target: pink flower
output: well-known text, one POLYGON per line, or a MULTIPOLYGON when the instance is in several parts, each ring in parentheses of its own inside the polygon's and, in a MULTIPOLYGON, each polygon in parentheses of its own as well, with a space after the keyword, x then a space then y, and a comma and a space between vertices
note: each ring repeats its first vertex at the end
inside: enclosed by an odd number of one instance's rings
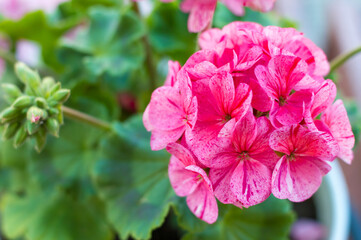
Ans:
POLYGON ((333 161, 339 151, 338 144, 334 141, 330 140, 328 134, 320 132, 312 132, 299 125, 292 125, 277 129, 271 134, 269 142, 271 148, 283 155, 279 160, 276 165, 272 175, 272 192, 275 197, 282 199, 288 199, 295 202, 303 201, 309 198, 316 192, 320 185, 322 180, 322 176, 328 173, 331 167, 325 161, 333 161))
POLYGON ((223 203, 233 203, 238 201, 242 206, 249 207, 260 203, 267 199, 271 193, 271 178, 273 169, 278 159, 277 155, 274 152, 269 146, 269 137, 274 129, 269 121, 266 117, 255 118, 250 110, 249 113, 238 122, 232 135, 231 140, 212 160, 210 167, 210 178, 213 184, 216 197, 223 203))
POLYGON ((261 65, 257 66, 255 70, 255 74, 260 84, 266 92, 268 96, 272 101, 272 106, 269 113, 272 124, 276 127, 280 127, 283 125, 290 125, 300 123, 304 116, 304 112, 309 106, 312 96, 312 92, 305 90, 297 91, 303 88, 299 85, 306 76, 307 70, 307 64, 298 57, 280 55, 271 59, 267 68, 261 65))
POLYGON ((193 90, 198 100, 198 113, 197 122, 194 128, 186 139, 188 144, 199 159, 202 164, 209 166, 212 154, 215 154, 213 146, 218 141, 218 137, 227 136, 232 132, 236 123, 246 114, 249 109, 252 97, 252 92, 247 84, 240 83, 237 88, 235 88, 232 76, 226 72, 220 72, 209 79, 199 80, 193 83, 193 90))
POLYGON ((151 146, 152 150, 159 150, 165 148, 168 143, 176 142, 186 131, 186 134, 192 130, 197 118, 197 98, 192 96, 192 88, 190 80, 187 74, 184 72, 177 75, 178 80, 176 85, 172 87, 170 86, 164 86, 157 89, 153 92, 150 102, 143 116, 143 122, 148 131, 152 131, 151 142, 151 146))
POLYGON ((171 184, 176 194, 181 197, 187 196, 187 205, 194 215, 206 222, 210 224, 214 223, 218 217, 218 211, 217 202, 214 196, 211 183, 205 171, 197 165, 195 160, 190 151, 181 145, 176 143, 172 143, 167 146, 167 151, 171 153, 172 155, 169 166, 169 176, 171 184))
POLYGON ((168 61, 168 74, 164 84, 164 86, 174 86, 177 80, 177 73, 180 71, 181 67, 181 66, 178 61, 168 61))
POLYGON ((353 157, 353 153, 352 149, 355 143, 355 139, 347 113, 342 101, 339 99, 332 105, 327 108, 321 116, 321 121, 317 121, 316 123, 319 130, 327 132, 332 134, 339 146, 340 150, 337 156, 345 162, 351 164, 353 157))

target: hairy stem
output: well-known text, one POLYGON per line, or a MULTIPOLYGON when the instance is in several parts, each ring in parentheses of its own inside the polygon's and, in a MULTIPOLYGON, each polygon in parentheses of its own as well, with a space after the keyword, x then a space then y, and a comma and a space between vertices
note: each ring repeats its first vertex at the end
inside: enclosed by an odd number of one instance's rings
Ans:
POLYGON ((361 46, 358 47, 354 49, 349 52, 341 54, 331 61, 330 66, 330 72, 332 72, 334 71, 341 66, 349 59, 358 53, 361 52, 361 46))
POLYGON ((83 122, 106 131, 111 131, 112 128, 110 123, 106 122, 91 116, 84 113, 68 107, 64 106, 62 106, 63 114, 68 118, 83 122))

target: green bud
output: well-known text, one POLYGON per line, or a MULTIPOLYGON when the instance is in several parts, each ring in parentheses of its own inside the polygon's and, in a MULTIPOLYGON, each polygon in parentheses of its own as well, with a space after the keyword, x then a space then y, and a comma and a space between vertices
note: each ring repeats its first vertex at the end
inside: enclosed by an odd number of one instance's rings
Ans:
POLYGON ((54 93, 61 89, 61 83, 59 82, 57 83, 51 88, 49 92, 49 96, 53 95, 54 93))
POLYGON ((46 141, 46 133, 45 129, 41 128, 35 135, 35 138, 36 142, 35 147, 36 151, 41 152, 43 149, 45 145, 46 141))
POLYGON ((30 107, 33 103, 33 97, 29 96, 21 96, 17 98, 12 105, 12 107, 21 109, 23 108, 30 107))
POLYGON ((50 116, 54 115, 58 115, 59 114, 59 110, 56 108, 53 107, 49 109, 48 112, 50 116))
POLYGON ((46 127, 50 134, 51 134, 56 137, 59 137, 59 133, 60 125, 58 121, 56 119, 52 118, 48 118, 46 122, 46 127))
POLYGON ((63 103, 64 102, 69 98, 70 94, 70 90, 66 89, 61 89, 56 92, 49 98, 49 101, 50 103, 52 99, 53 100, 59 103, 63 103))
POLYGON ((44 109, 48 108, 48 105, 45 99, 41 97, 37 97, 35 100, 36 107, 37 105, 39 108, 43 108, 44 109))
POLYGON ((29 135, 32 135, 37 132, 40 128, 40 124, 34 123, 28 120, 27 119, 25 126, 26 124, 26 129, 29 135))
POLYGON ((42 90, 43 94, 44 97, 47 98, 50 96, 50 91, 55 84, 56 84, 55 80, 51 77, 45 77, 42 82, 41 85, 42 90))
POLYGON ((41 84, 41 80, 39 74, 31 69, 23 63, 21 62, 19 62, 15 64, 15 70, 16 74, 23 83, 32 89, 36 94, 41 84))
POLYGON ((2 84, 2 88, 6 96, 6 99, 11 103, 17 98, 22 95, 22 93, 20 89, 16 86, 12 84, 2 84))
POLYGON ((26 126, 24 125, 22 125, 17 132, 15 136, 13 146, 16 148, 20 147, 25 141, 27 139, 28 135, 27 131, 26 130, 26 126))
POLYGON ((48 115, 46 111, 35 106, 29 108, 27 112, 27 118, 30 122, 38 124, 40 120, 47 120, 45 119, 49 116, 48 115))
POLYGON ((20 127, 21 126, 20 123, 16 122, 12 122, 14 123, 7 124, 4 129, 3 132, 2 138, 4 141, 7 140, 11 139, 16 133, 17 131, 20 127))
POLYGON ((1 115, 1 122, 5 122, 3 121, 7 119, 12 119, 16 117, 21 114, 21 109, 18 109, 13 107, 9 107, 5 109, 1 112, 0 117, 1 115))

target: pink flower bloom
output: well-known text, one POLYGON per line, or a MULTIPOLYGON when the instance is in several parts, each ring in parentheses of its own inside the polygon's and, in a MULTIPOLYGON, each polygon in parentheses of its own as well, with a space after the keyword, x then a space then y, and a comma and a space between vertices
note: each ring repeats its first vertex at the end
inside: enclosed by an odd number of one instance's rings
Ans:
POLYGON ((269 137, 274 129, 269 121, 266 117, 255 118, 250 110, 249 113, 238 122, 232 135, 231 140, 215 157, 211 163, 210 178, 213 184, 216 197, 223 203, 233 203, 238 201, 242 206, 249 207, 260 203, 267 199, 271 193, 271 181, 272 171, 278 159, 278 157, 269 146, 269 137))
POLYGON ((297 91, 302 88, 299 85, 305 77, 307 72, 307 67, 306 63, 297 57, 280 55, 272 58, 268 65, 268 68, 261 65, 257 66, 255 70, 255 74, 260 84, 266 92, 268 96, 272 101, 272 106, 269 113, 272 124, 276 127, 280 127, 283 125, 290 125, 299 123, 303 119, 305 110, 307 109, 312 97, 312 92, 305 90, 297 91), (293 94, 292 91, 296 91, 293 94))
POLYGON ((167 151, 171 153, 172 155, 170 162, 168 171, 171 184, 176 194, 181 197, 187 196, 187 204, 189 208, 193 213, 196 216, 202 220, 210 224, 214 223, 218 217, 218 211, 217 202, 214 196, 211 183, 205 171, 197 165, 195 160, 191 153, 186 148, 179 144, 175 143, 172 143, 167 146, 167 151))
POLYGON ((317 132, 312 132, 299 125, 291 125, 276 130, 271 134, 269 142, 271 148, 276 151, 284 154, 277 163, 272 175, 272 192, 275 197, 282 199, 288 199, 295 202, 303 201, 309 198, 316 192, 320 185, 322 180, 322 176, 328 173, 331 167, 325 161, 333 161, 339 151, 338 144, 334 141, 330 141, 327 133, 317 132))
POLYGON ((321 116, 322 124, 319 120, 316 123, 320 131, 330 132, 337 142, 339 146, 340 150, 337 156, 345 162, 351 164, 353 157, 353 153, 352 149, 355 143, 355 139, 347 113, 342 101, 339 99, 332 105, 327 108, 321 116), (324 123, 328 127, 324 128, 324 123))
POLYGON ((198 112, 197 123, 192 131, 186 139, 188 144, 199 159, 202 164, 209 166, 212 154, 215 154, 213 146, 218 141, 218 137, 227 136, 232 132, 237 121, 241 119, 246 114, 249 109, 252 97, 252 92, 247 84, 240 83, 237 88, 235 88, 232 76, 226 72, 219 72, 210 79, 206 79, 193 82, 193 90, 198 100, 198 112))
POLYGON ((169 86, 164 86, 155 90, 152 95, 151 100, 143 117, 143 121, 146 128, 152 132, 151 141, 151 148, 154 150, 159 150, 165 148, 168 143, 176 142, 177 140, 181 138, 184 132, 188 133, 193 128, 197 118, 197 98, 192 96, 192 89, 190 80, 188 76, 185 72, 177 74, 178 80, 176 86, 173 87, 169 86))

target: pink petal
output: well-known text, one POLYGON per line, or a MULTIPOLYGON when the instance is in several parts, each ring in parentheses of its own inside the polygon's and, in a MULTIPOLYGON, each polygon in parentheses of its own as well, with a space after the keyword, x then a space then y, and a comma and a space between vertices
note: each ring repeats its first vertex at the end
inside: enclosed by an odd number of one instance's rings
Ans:
POLYGON ((248 159, 240 162, 237 167, 234 171, 230 181, 230 185, 231 189, 236 196, 239 201, 246 207, 252 206, 260 203, 264 201, 268 198, 271 193, 271 172, 269 168, 257 161, 252 159, 248 159))
POLYGON ((318 167, 310 160, 301 158, 297 158, 292 161, 287 160, 285 155, 279 161, 276 166, 272 176, 272 192, 275 197, 282 199, 288 199, 294 202, 300 202, 305 200, 309 198, 316 192, 320 185, 322 180, 322 175, 318 167))
POLYGON ((261 47, 257 46, 254 46, 251 48, 244 54, 239 62, 235 68, 234 71, 244 71, 249 69, 254 66, 254 64, 260 60, 263 55, 263 51, 261 47))
POLYGON ((168 74, 166 80, 164 84, 164 86, 174 86, 174 85, 176 81, 176 76, 179 71, 181 68, 181 67, 178 61, 170 61, 172 60, 168 61, 168 74))
POLYGON ((235 91, 235 95, 233 103, 231 107, 232 111, 232 117, 235 117, 237 120, 241 118, 247 113, 250 108, 252 100, 253 94, 248 84, 240 83, 237 87, 235 91))
POLYGON ((244 14, 244 0, 221 0, 227 7, 228 9, 232 11, 232 13, 238 16, 243 16, 244 14))
POLYGON ((273 7, 275 0, 246 0, 245 6, 247 6, 255 10, 263 12, 267 12, 271 10, 273 7))
POLYGON ((202 220, 210 224, 214 223, 217 220, 218 216, 218 209, 217 202, 213 194, 213 192, 209 191, 206 185, 204 184, 199 184, 198 188, 191 194, 187 196, 187 204, 189 208, 193 213, 196 216, 202 220))
POLYGON ((153 128, 150 142, 151 148, 154 151, 163 149, 170 143, 171 143, 175 142, 181 138, 186 128, 185 126, 181 126, 180 128, 175 129, 167 131, 168 130, 162 130, 154 129, 153 128))
POLYGON ((312 119, 313 118, 314 118, 323 111, 329 106, 331 105, 335 98, 337 93, 337 89, 335 84, 330 80, 326 80, 316 92, 315 92, 314 96, 314 100, 311 106, 312 119))
POLYGON ((194 3, 193 7, 190 11, 190 15, 188 21, 188 30, 191 32, 199 32, 206 28, 211 21, 212 20, 215 9, 217 2, 216 0, 212 1, 210 1, 205 3, 199 2, 194 3))
POLYGON ((232 204, 238 201, 236 197, 230 188, 230 180, 234 170, 236 168, 237 164, 233 164, 226 168, 219 169, 215 169, 211 168, 209 173, 209 177, 212 183, 215 195, 219 201, 225 204, 232 204))
POLYGON ((201 49, 215 49, 218 44, 224 39, 224 34, 222 30, 215 28, 211 29, 210 29, 202 33, 201 34, 198 40, 199 45, 201 49))
POLYGON ((333 136, 336 140, 339 145, 340 149, 338 156, 347 163, 349 164, 352 162, 353 156, 352 149, 354 145, 355 141, 354 135, 347 115, 347 112, 343 104, 342 100, 337 100, 334 104, 327 109, 321 117, 321 119, 329 128, 333 136))
POLYGON ((169 178, 172 186, 174 190, 177 195, 183 197, 188 195, 195 191, 199 184, 199 179, 197 178, 198 174, 191 171, 186 170, 185 167, 182 162, 178 160, 175 156, 172 156, 168 167, 169 178))
POLYGON ((219 73, 210 79, 209 86, 211 92, 216 100, 216 103, 221 112, 226 114, 230 114, 232 109, 231 109, 233 102, 235 98, 235 92, 233 80, 232 76, 228 73, 224 72, 220 73, 219 73))
POLYGON ((181 99, 179 92, 176 88, 170 87, 160 87, 153 92, 150 104, 149 105, 149 117, 150 123, 155 129, 164 130, 170 130, 178 128, 185 125, 185 121, 184 118, 185 114, 183 110, 181 99))
POLYGON ((149 104, 148 104, 143 114, 143 123, 147 131, 152 131, 153 128, 151 124, 150 125, 149 114, 149 104))
POLYGON ((232 138, 233 145, 235 146, 235 151, 240 153, 244 151, 248 151, 251 147, 257 135, 257 127, 255 118, 253 115, 252 111, 248 111, 246 115, 238 122, 235 128, 232 138))
POLYGON ((194 160, 193 156, 190 151, 180 144, 176 143, 171 143, 167 145, 166 150, 171 154, 175 156, 178 160, 182 162, 182 163, 185 167, 191 165, 195 165, 196 161, 194 160))

